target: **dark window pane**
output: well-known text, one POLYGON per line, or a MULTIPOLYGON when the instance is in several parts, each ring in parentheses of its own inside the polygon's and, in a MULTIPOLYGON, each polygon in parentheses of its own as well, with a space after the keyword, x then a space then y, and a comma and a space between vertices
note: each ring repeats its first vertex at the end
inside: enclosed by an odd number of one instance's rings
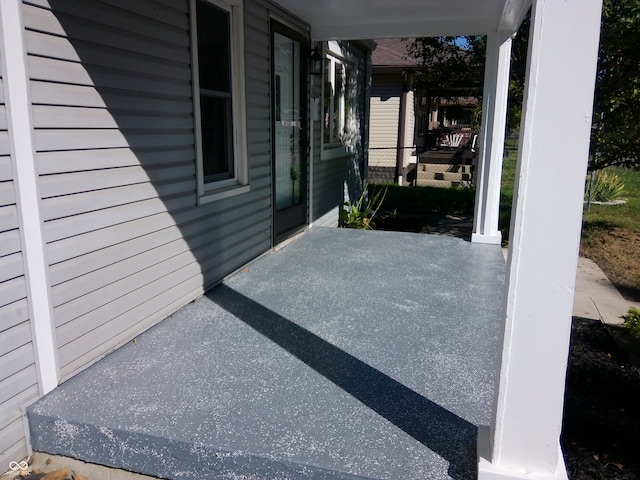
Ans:
POLYGON ((207 2, 200 0, 197 4, 197 30, 199 78, 200 88, 205 89, 231 93, 231 89, 230 26, 230 13, 207 2))
POLYGON ((209 183, 234 177, 231 123, 231 99, 201 95, 201 117, 202 151, 204 182, 209 183))
POLYGON ((324 64, 324 86, 323 111, 324 115, 323 142, 328 145, 332 140, 331 133, 331 125, 333 120, 332 99, 334 94, 331 82, 331 60, 325 57, 324 64))
POLYGON ((336 62, 335 69, 335 90, 333 111, 334 115, 332 127, 332 142, 338 142, 341 138, 341 130, 344 126, 344 112, 343 108, 344 94, 344 66, 340 63, 336 62))

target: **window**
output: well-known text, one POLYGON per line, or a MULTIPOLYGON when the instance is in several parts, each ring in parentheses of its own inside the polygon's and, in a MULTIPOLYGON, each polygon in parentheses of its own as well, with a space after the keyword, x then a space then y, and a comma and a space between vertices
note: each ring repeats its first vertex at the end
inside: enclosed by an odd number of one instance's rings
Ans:
POLYGON ((210 0, 191 0, 192 62, 193 66, 194 104, 198 190, 199 200, 204 202, 248 190, 245 147, 244 80, 242 49, 241 3, 226 3, 210 0))
POLYGON ((331 158, 345 155, 345 148, 352 147, 353 141, 351 134, 353 128, 352 123, 354 116, 353 111, 354 87, 353 68, 350 63, 329 53, 325 58, 324 67, 323 96, 323 149, 322 154, 324 158, 331 158))
POLYGON ((429 129, 429 119, 430 109, 427 105, 427 96, 416 96, 416 110, 418 114, 417 123, 417 127, 416 131, 419 136, 423 136, 426 135, 429 129))

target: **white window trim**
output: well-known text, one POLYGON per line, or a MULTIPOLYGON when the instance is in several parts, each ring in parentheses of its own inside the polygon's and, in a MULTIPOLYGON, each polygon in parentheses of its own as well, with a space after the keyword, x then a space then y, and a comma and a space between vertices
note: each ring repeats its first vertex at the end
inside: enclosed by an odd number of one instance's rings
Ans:
POLYGON ((198 204, 204 204, 250 191, 249 180, 247 145, 245 70, 245 60, 243 0, 204 0, 209 3, 230 13, 230 24, 231 35, 230 44, 232 64, 231 73, 232 97, 232 125, 234 168, 234 174, 233 178, 205 184, 202 157, 202 142, 197 32, 196 0, 190 0, 190 14, 192 77, 196 166, 197 190, 198 204))
MULTIPOLYGON (((326 50, 323 53, 323 60, 329 57, 332 61, 332 66, 331 79, 335 78, 334 72, 335 62, 340 63, 350 68, 352 74, 356 74, 355 69, 355 62, 350 59, 348 54, 344 52, 337 41, 328 41, 326 50)), ((321 122, 321 160, 327 160, 344 157, 352 153, 353 149, 353 145, 347 145, 341 142, 337 142, 330 144, 324 144, 324 117, 321 122)), ((325 84, 324 71, 323 69, 322 86, 322 98, 324 98, 324 86, 325 84)), ((344 123, 349 121, 348 116, 353 113, 344 111, 344 123)), ((342 109, 346 109, 346 99, 343 99, 341 106, 342 109)))

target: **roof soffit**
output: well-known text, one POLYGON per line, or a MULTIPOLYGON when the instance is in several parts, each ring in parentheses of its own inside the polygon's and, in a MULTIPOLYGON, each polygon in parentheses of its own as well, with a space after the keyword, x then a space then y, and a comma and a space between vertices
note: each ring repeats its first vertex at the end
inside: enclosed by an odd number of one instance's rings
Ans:
POLYGON ((274 0, 279 4, 305 21, 311 26, 311 35, 314 40, 372 38, 370 39, 428 36, 484 34, 497 30, 516 32, 522 18, 531 4, 531 0, 380 0, 280 0, 274 0))

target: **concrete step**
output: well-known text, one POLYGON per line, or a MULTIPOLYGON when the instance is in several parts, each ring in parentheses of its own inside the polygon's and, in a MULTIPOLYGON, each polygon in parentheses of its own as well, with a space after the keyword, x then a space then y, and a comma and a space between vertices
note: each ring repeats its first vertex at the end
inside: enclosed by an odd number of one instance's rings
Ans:
POLYGON ((418 172, 450 172, 467 173, 471 173, 472 165, 446 164, 442 164, 420 163, 418 166, 418 172))
POLYGON ((466 185, 466 182, 460 181, 441 180, 433 179, 417 179, 417 186, 424 186, 445 188, 458 187, 466 185))
POLYGON ((420 171, 418 173, 418 180, 430 180, 432 179, 437 180, 460 181, 471 181, 471 173, 446 172, 420 171))
POLYGON ((451 150, 429 151, 419 154, 419 163, 444 164, 453 164, 468 163, 470 164, 474 154, 470 150, 464 149, 459 150, 451 150))

